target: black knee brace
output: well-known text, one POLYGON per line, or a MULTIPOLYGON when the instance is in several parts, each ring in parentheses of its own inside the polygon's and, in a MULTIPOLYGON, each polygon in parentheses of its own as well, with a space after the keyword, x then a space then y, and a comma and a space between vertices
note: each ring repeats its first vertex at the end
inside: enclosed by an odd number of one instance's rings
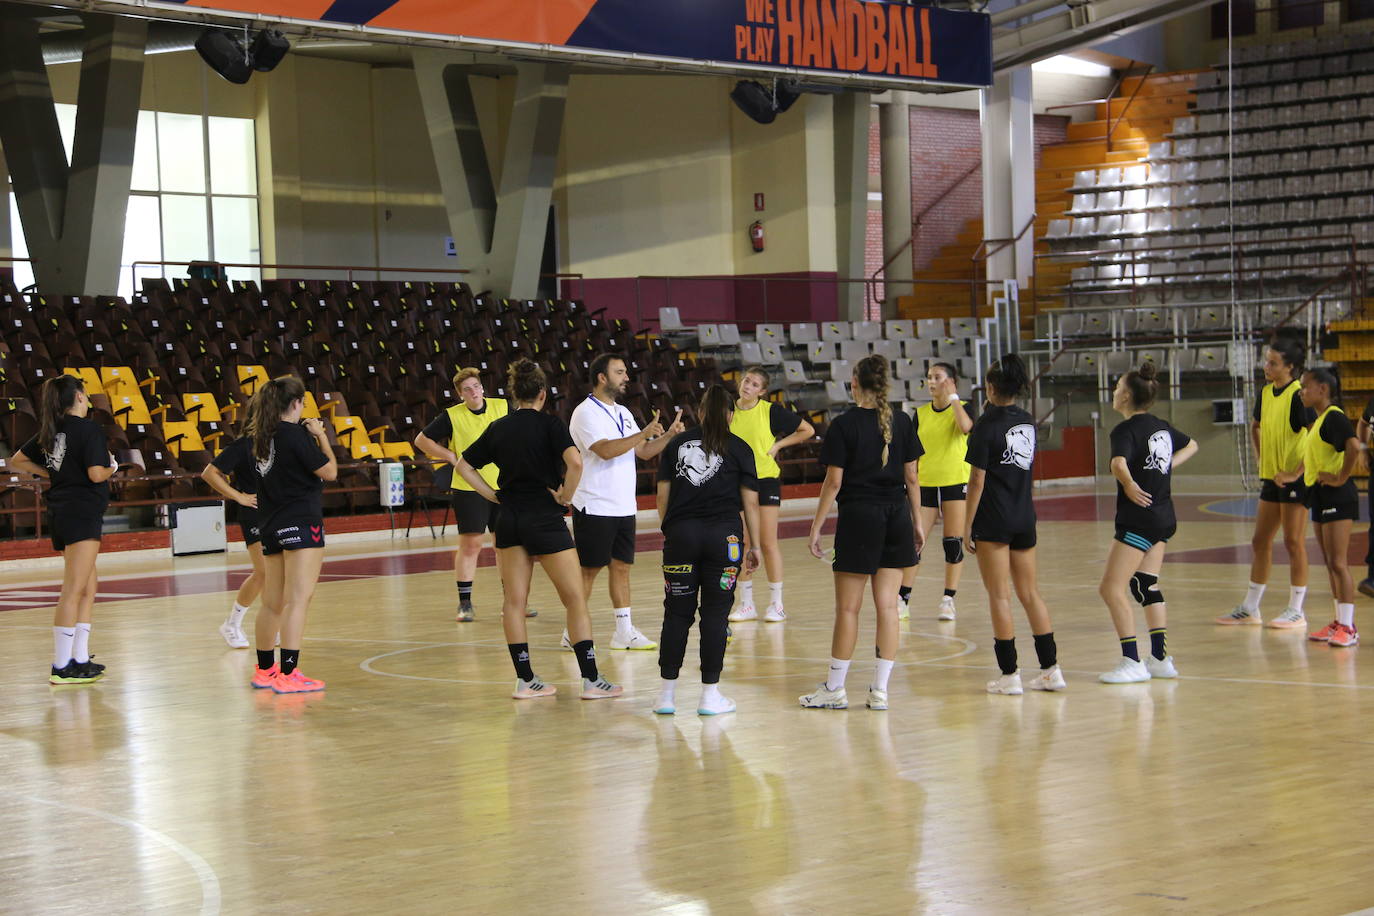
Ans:
POLYGON ((946 562, 950 564, 957 564, 963 562, 964 556, 963 539, 958 537, 944 537, 942 541, 945 555, 946 562))
POLYGON ((1130 584, 1130 589, 1133 597, 1144 607, 1165 602, 1161 591, 1157 585, 1158 579, 1156 575, 1140 572, 1133 574, 1130 584))

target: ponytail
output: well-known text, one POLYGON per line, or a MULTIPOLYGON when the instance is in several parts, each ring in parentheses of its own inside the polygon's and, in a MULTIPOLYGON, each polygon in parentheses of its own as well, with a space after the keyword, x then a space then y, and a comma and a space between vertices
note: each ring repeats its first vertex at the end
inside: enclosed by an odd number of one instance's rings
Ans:
POLYGON ((304 397, 305 391, 303 382, 295 376, 280 376, 260 385, 249 401, 244 428, 245 434, 253 440, 253 454, 258 461, 266 461, 271 453, 271 443, 280 424, 282 415, 288 411, 292 403, 304 397))
POLYGON ((84 382, 76 376, 64 374, 50 378, 42 385, 39 418, 38 444, 45 454, 51 454, 57 433, 67 413, 75 403, 77 393, 84 390, 84 382))
POLYGON ((1011 399, 1016 399, 1026 391, 1029 385, 1029 380, 1025 364, 1017 354, 1009 353, 1002 356, 986 373, 986 382, 1000 397, 1011 399))
POLYGON ((1334 370, 1323 367, 1314 367, 1306 370, 1305 375, 1311 377, 1316 383, 1327 386, 1330 402, 1334 405, 1340 406, 1341 396, 1341 388, 1339 376, 1334 370))
POLYGON ((1157 397, 1158 385, 1157 377, 1158 371, 1154 363, 1150 361, 1141 362, 1139 367, 1128 372, 1123 376, 1123 381, 1130 396, 1133 407, 1138 410, 1148 410, 1154 403, 1157 397))
POLYGON ((856 380, 861 389, 875 398, 879 425, 884 444, 880 463, 884 468, 888 462, 892 434, 892 412, 889 400, 889 365, 886 357, 874 354, 864 358, 857 363, 854 371, 856 380))
POLYGON ((707 453, 719 456, 725 456, 730 432, 730 415, 733 409, 733 400, 727 390, 719 384, 712 384, 701 397, 698 410, 702 434, 702 446, 707 453))

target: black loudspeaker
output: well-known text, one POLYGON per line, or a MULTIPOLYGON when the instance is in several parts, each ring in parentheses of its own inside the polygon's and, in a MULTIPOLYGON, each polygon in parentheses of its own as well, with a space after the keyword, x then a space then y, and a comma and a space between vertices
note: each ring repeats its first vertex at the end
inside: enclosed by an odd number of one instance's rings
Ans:
POLYGON ((253 69, 260 72, 269 72, 279 64, 290 48, 290 44, 281 32, 274 29, 266 29, 259 32, 254 38, 249 49, 249 55, 252 60, 253 69))
POLYGON ((796 82, 784 80, 777 83, 775 93, 775 106, 778 113, 786 112, 803 93, 796 82))
POLYGON ((731 91, 730 97, 737 107, 751 119, 761 124, 769 124, 775 120, 777 111, 774 107, 772 93, 766 88, 756 81, 739 81, 731 91))
POLYGON ((242 47, 228 32, 210 30, 201 34, 195 42, 195 48, 207 65, 217 73, 231 83, 246 84, 253 73, 253 68, 242 47))

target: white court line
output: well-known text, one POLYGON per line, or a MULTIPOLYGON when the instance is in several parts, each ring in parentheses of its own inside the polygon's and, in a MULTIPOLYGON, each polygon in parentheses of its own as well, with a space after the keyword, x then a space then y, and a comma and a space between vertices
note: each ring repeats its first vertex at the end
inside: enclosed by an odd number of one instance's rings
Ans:
MULTIPOLYGON (((1190 680, 1265 686, 1309 687, 1361 690, 1374 690, 1374 684, 1368 685, 1305 681, 1290 681, 1252 678, 1197 675, 1181 675, 1177 678, 1167 679, 1155 679, 1151 681, 1135 682, 1139 684, 1147 684, 1155 681, 1166 682, 1190 680)), ((964 665, 931 662, 930 666, 966 670, 976 670, 984 666, 964 665)), ((1092 683, 1097 684, 1096 676, 1099 672, 1090 672, 1083 670, 1062 669, 1068 674, 1090 678, 1092 683)), ((1102 684, 1103 687, 1132 686, 1136 685, 1116 685, 1102 684)))
POLYGON ((169 849, 182 859, 195 873, 201 887, 202 901, 200 912, 203 916, 217 916, 221 909, 222 894, 219 880, 213 868, 199 855, 191 849, 173 838, 140 822, 98 810, 0 789, 1 794, 33 803, 60 809, 77 814, 99 818, 142 834, 169 849))

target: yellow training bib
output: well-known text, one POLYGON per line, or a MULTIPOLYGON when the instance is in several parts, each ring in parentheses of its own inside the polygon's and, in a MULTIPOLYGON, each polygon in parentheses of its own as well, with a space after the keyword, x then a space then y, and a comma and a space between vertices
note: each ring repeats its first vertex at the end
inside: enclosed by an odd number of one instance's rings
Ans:
MULTIPOLYGON (((480 414, 475 414, 462 402, 447 408, 453 432, 450 447, 455 454, 461 455, 463 450, 475 442, 492 423, 508 414, 508 405, 505 400, 486 398, 484 411, 480 414)), ((499 470, 495 463, 476 469, 485 482, 496 490, 499 470)), ((453 490, 470 491, 474 489, 455 472, 451 486, 453 490)))

